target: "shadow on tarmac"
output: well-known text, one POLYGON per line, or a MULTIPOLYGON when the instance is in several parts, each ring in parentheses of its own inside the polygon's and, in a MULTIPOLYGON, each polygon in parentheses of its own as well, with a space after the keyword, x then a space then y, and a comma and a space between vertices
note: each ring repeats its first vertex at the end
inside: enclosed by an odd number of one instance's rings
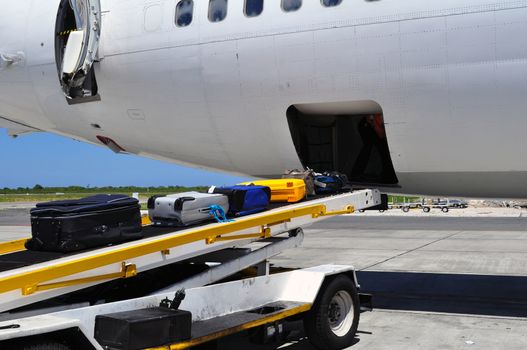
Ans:
MULTIPOLYGON (((294 350, 317 350, 311 344, 305 335, 301 321, 296 321, 288 324, 289 334, 284 341, 274 342, 263 345, 250 342, 249 337, 246 333, 237 334, 221 340, 216 343, 207 344, 202 348, 198 349, 197 347, 194 349, 201 350, 216 350, 239 349, 271 350, 281 349, 294 350)), ((365 332, 358 331, 352 347, 360 342, 360 335, 365 332)))
MULTIPOLYGON (((373 294, 374 310, 389 309, 393 310, 475 315, 482 316, 518 317, 527 317, 527 276, 507 276, 427 273, 393 272, 379 272, 361 271, 357 273, 362 292, 373 294)), ((256 345, 249 342, 247 335, 239 334, 228 338, 219 342, 218 349, 232 349, 245 348, 267 350, 281 348, 292 350, 313 350, 303 331, 302 322, 294 322, 289 326, 293 330, 287 338, 288 343, 285 347, 275 343, 267 345, 256 345)), ((360 342, 362 331, 357 332, 356 344, 360 342)))
POLYGON ((361 271, 357 273, 362 292, 373 294, 374 309, 386 309, 463 314, 511 317, 527 317, 527 276, 507 276, 427 273, 393 272, 379 272, 361 271))

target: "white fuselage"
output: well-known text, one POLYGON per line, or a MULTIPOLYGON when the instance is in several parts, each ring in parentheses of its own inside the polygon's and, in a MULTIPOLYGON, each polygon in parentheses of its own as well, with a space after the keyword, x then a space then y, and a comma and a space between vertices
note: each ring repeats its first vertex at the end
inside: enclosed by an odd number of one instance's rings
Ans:
POLYGON ((522 36, 527 32, 527 1, 467 0, 383 0, 379 1, 345 0, 338 7, 324 8, 318 0, 305 0, 299 11, 283 13, 278 0, 266 0, 262 15, 252 18, 243 15, 243 0, 230 0, 225 21, 212 23, 207 19, 208 1, 195 0, 193 22, 185 28, 177 27, 174 22, 176 1, 101 0, 102 15, 99 60, 94 66, 100 100, 72 105, 67 103, 58 78, 54 46, 58 0, 14 2, 0 13, 0 54, 23 53, 24 60, 0 69, 0 116, 35 128, 98 144, 97 134, 109 137, 128 152, 203 167, 259 176, 271 176, 301 165, 288 125, 286 110, 296 104, 372 101, 382 108, 390 152, 398 181, 392 192, 493 197, 527 197, 527 139, 525 135, 527 126, 527 47, 522 36))

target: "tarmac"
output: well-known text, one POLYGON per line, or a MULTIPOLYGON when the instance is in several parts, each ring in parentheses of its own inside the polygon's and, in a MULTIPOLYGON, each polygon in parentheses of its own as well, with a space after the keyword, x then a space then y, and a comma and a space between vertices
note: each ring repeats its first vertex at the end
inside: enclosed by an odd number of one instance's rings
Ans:
MULTIPOLYGON (((490 215, 471 215, 469 210, 465 216, 462 211, 426 214, 415 212, 412 216, 390 211, 388 215, 372 212, 329 219, 306 229, 303 247, 287 251, 272 260, 273 265, 288 268, 298 268, 328 263, 347 264, 355 266, 363 292, 373 293, 375 311, 362 314, 354 350, 370 349, 527 349, 527 222, 526 211, 511 209, 507 213, 490 215)), ((261 346, 249 342, 246 335, 233 336, 220 342, 219 349, 272 349, 313 350, 297 323, 285 343, 261 346)), ((10 240, 28 236, 30 232, 27 208, 0 210, 0 240, 10 240)))

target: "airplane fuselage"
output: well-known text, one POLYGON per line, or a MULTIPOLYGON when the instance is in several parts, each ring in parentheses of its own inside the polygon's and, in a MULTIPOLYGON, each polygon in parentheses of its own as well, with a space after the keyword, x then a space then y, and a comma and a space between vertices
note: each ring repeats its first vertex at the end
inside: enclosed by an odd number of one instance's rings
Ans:
POLYGON ((285 13, 277 1, 266 1, 261 15, 249 18, 243 14, 243 1, 229 1, 226 20, 213 23, 207 18, 208 1, 195 1, 192 22, 187 27, 178 27, 174 22, 176 1, 101 0, 102 14, 98 57, 93 66, 98 90, 98 100, 70 104, 67 100, 58 77, 55 46, 58 0, 44 2, 33 0, 14 4, 0 15, 0 54, 21 53, 23 60, 0 69, 0 115, 11 121, 100 145, 99 136, 109 137, 127 152, 197 166, 257 176, 272 176, 303 165, 291 136, 286 112, 292 106, 329 106, 325 114, 383 114, 390 153, 398 182, 387 187, 392 192, 490 197, 527 197, 526 117, 527 103, 527 47, 521 37, 527 30, 527 1, 437 0, 430 1, 406 0, 358 1, 344 0, 339 6, 324 8, 319 1, 305 1, 298 11, 285 13))

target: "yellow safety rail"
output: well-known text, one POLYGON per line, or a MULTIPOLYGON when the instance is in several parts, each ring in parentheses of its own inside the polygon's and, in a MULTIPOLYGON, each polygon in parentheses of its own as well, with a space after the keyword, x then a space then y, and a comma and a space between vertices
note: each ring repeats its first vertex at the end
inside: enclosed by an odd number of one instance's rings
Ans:
MULTIPOLYGON (((318 217, 351 213, 355 210, 351 205, 342 210, 327 213, 325 205, 318 204, 288 210, 265 213, 257 216, 240 219, 219 225, 210 225, 184 233, 162 236, 156 239, 145 242, 139 241, 135 244, 127 246, 117 247, 110 251, 95 254, 87 257, 73 258, 69 261, 58 263, 52 266, 25 271, 9 276, 0 279, 0 293, 20 289, 22 293, 27 295, 36 290, 42 289, 43 282, 50 281, 116 263, 127 265, 127 260, 153 253, 159 252, 165 254, 170 253, 168 249, 202 240, 209 244, 226 239, 245 239, 249 237, 265 237, 269 235, 269 223, 276 223, 285 222, 291 219, 305 216, 318 217), (235 232, 248 229, 254 227, 260 227, 260 233, 253 235, 234 235, 235 232)), ((82 283, 87 283, 83 280, 75 280, 64 283, 70 284, 75 282, 82 283)), ((60 287, 60 284, 56 283, 52 287, 60 287)), ((105 275, 100 277, 109 277, 105 275)))
POLYGON ((25 246, 24 245, 27 240, 28 239, 19 239, 21 240, 16 240, 8 242, 2 243, 0 243, 0 255, 19 251, 25 250, 25 246))
POLYGON ((128 264, 123 263, 122 268, 120 272, 96 276, 83 278, 52 283, 35 285, 25 286, 22 290, 22 295, 29 295, 33 294, 38 291, 50 290, 59 288, 82 284, 107 280, 121 278, 128 278, 133 277, 137 275, 137 270, 136 265, 132 264, 128 264))

